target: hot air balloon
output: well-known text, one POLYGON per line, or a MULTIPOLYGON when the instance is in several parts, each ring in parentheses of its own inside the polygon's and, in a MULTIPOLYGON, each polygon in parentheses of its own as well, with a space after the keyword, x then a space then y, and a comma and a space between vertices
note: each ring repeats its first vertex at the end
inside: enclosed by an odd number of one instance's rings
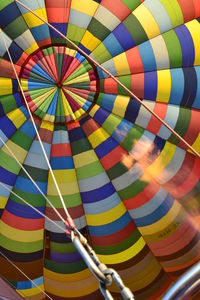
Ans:
MULTIPOLYGON (((67 209, 77 228, 88 241, 101 261, 118 272, 126 286, 133 292, 135 299, 160 299, 166 291, 186 270, 199 261, 200 255, 200 111, 200 0, 20 0, 0 0, 0 226, 0 273, 24 299, 37 300, 50 298, 55 300, 68 299, 102 299, 98 281, 90 271, 68 236, 64 233, 65 225, 56 212, 65 219, 67 209), (136 96, 131 96, 129 90, 136 96)), ((108 288, 115 299, 121 299, 118 288, 113 284, 108 288)))

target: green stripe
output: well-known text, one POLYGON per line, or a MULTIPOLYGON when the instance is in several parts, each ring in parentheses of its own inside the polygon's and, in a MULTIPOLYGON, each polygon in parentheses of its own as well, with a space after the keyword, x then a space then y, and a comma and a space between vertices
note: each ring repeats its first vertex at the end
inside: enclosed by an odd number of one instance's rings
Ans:
POLYGON ((20 167, 19 164, 15 161, 16 160, 1 150, 0 151, 0 166, 9 171, 10 172, 15 173, 13 174, 18 174, 20 170, 20 167))
POLYGON ((8 95, 6 96, 1 96, 0 99, 0 103, 2 104, 5 115, 6 114, 10 112, 16 108, 17 108, 16 100, 15 99, 13 95, 8 95))
POLYGON ((132 129, 131 129, 126 137, 121 144, 122 147, 128 151, 128 152, 132 150, 134 142, 139 140, 141 137, 144 131, 145 130, 141 128, 136 125, 134 125, 132 129))
MULTIPOLYGON (((186 108, 180 107, 178 121, 177 119, 176 127, 174 129, 177 133, 183 137, 187 131, 189 127, 191 118, 191 110, 186 108)), ((168 140, 173 143, 176 144, 178 144, 180 142, 179 139, 172 134, 168 140)))
POLYGON ((178 38, 174 30, 171 30, 163 34, 164 41, 165 41, 168 52, 170 63, 170 68, 173 68, 182 67, 182 51, 180 43, 178 38))
POLYGON ((95 176, 100 174, 104 172, 104 170, 102 166, 99 161, 97 161, 92 163, 76 169, 77 176, 79 180, 95 176))
MULTIPOLYGON (((65 203, 67 207, 68 208, 72 208, 78 206, 82 204, 82 201, 79 193, 75 193, 77 194, 66 195, 62 195, 65 203)), ((47 195, 48 198, 53 205, 57 208, 63 208, 63 206, 61 202, 60 197, 58 196, 47 195)), ((47 202, 46 205, 47 207, 51 207, 50 206, 47 202)))
POLYGON ((183 15, 180 7, 178 3, 178 1, 172 0, 160 0, 160 1, 163 5, 166 10, 167 13, 171 21, 173 28, 174 28, 184 23, 183 15))
POLYGON ((142 26, 136 17, 132 14, 131 13, 123 23, 126 27, 129 32, 133 38, 133 39, 137 45, 141 44, 142 43, 147 40, 148 40, 148 38, 142 26))
POLYGON ((47 259, 45 259, 44 262, 44 267, 54 272, 64 274, 71 274, 85 270, 87 267, 83 261, 82 260, 78 262, 74 263, 66 263, 60 262, 62 263, 57 263, 53 261, 51 261, 47 259))
MULTIPOLYGON (((37 252, 42 250, 44 246, 43 243, 44 242, 43 239, 38 241, 32 242, 21 242, 9 239, 2 234, 0 232, 0 243, 1 247, 3 247, 8 250, 19 253, 28 253, 37 252)), ((23 235, 23 230, 22 233, 23 235)), ((31 231, 30 234, 31 236, 31 231)))
POLYGON ((107 246, 94 246, 94 249, 97 254, 101 254, 106 255, 116 254, 126 250, 127 249, 134 245, 138 240, 141 236, 138 230, 135 230, 133 234, 123 241, 118 244, 107 246))
POLYGON ((11 139, 15 144, 19 145, 19 146, 27 151, 28 151, 33 141, 32 138, 31 138, 28 136, 23 132, 19 130, 15 132, 15 133, 11 138, 11 139))
POLYGON ((143 182, 143 181, 138 180, 136 181, 127 187, 119 191, 118 192, 118 196, 119 194, 120 198, 125 200, 135 196, 137 195, 144 190, 144 189, 148 184, 147 182, 143 182))

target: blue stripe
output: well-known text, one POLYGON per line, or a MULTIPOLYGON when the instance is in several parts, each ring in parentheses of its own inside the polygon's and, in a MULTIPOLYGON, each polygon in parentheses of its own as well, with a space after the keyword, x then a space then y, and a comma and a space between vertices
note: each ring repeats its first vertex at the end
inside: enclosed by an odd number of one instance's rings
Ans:
POLYGON ((103 199, 108 197, 115 193, 115 190, 112 184, 110 182, 105 185, 97 189, 95 189, 91 191, 85 192, 81 192, 82 202, 85 203, 91 203, 95 202, 100 201, 103 199))
MULTIPOLYGON (((18 203, 13 201, 9 198, 6 206, 6 210, 12 214, 16 216, 23 217, 21 218, 35 219, 39 219, 43 218, 38 212, 34 211, 31 207, 24 205, 18 203)), ((45 213, 45 207, 37 207, 37 211, 38 210, 43 213, 45 213)))
POLYGON ((9 118, 7 116, 3 116, 0 120, 0 128, 2 131, 8 138, 14 134, 16 130, 16 128, 9 118))
POLYGON ((8 185, 13 186, 16 180, 17 176, 17 175, 12 173, 0 166, 0 181, 8 185))
MULTIPOLYGON (((20 290, 26 289, 35 288, 35 286, 32 282, 28 281, 20 281, 22 282, 17 282, 17 289, 20 290)), ((38 286, 42 285, 44 280, 43 277, 43 276, 36 279, 32 280, 37 286, 38 286)))
POLYGON ((174 202, 174 198, 170 195, 168 194, 165 200, 154 212, 149 215, 144 216, 146 217, 138 218, 134 218, 134 221, 137 226, 145 226, 150 225, 156 222, 164 217, 168 212, 172 206, 174 202))
POLYGON ((144 73, 144 98, 148 100, 152 100, 154 101, 156 100, 157 92, 157 73, 155 72, 146 72, 148 73, 144 73))
POLYGON ((136 46, 136 44, 128 30, 122 22, 113 32, 113 33, 119 42, 122 47, 123 47, 124 51, 125 51, 135 46, 136 46))
POLYGON ((67 156, 65 157, 56 157, 51 158, 51 165, 53 170, 57 170, 72 169, 74 168, 74 165, 73 160, 71 156, 67 156))
MULTIPOLYGON (((20 190, 26 192, 33 194, 40 194, 39 190, 36 188, 30 180, 30 179, 25 178, 20 176, 18 176, 15 184, 15 188, 20 190)), ((45 194, 46 194, 47 188, 47 183, 35 181, 39 187, 43 192, 45 194)), ((38 168, 38 172, 40 171, 38 168)))
POLYGON ((95 121, 97 121, 101 126, 105 121, 109 116, 111 114, 105 110, 101 108, 100 107, 96 113, 95 113, 94 117, 93 117, 95 121))
POLYGON ((185 25, 183 25, 174 29, 179 39, 180 44, 182 49, 182 63, 183 67, 188 67, 193 66, 195 57, 195 53, 194 44, 190 33, 188 29, 185 25))
POLYGON ((127 211, 126 213, 121 216, 120 218, 113 222, 105 225, 99 226, 88 226, 89 232, 92 236, 104 236, 113 234, 123 229, 124 228, 131 222, 130 216, 127 211))
POLYGON ((111 137, 110 137, 98 146, 95 149, 95 151, 97 155, 99 158, 100 159, 107 155, 109 153, 118 146, 118 143, 111 137))
POLYGON ((144 71, 144 73, 149 71, 153 71, 157 69, 154 53, 151 45, 149 41, 148 41, 138 46, 139 52, 142 60, 144 71))

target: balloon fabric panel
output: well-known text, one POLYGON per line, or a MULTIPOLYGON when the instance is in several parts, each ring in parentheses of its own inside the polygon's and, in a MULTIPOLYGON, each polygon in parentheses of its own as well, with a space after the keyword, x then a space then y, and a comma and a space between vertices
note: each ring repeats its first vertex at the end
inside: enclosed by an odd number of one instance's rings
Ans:
MULTIPOLYGON (((5 39, 40 136, 67 208, 77 227, 87 238, 101 260, 118 271, 125 283, 133 292, 136 299, 159 299, 177 278, 200 258, 199 222, 200 162, 176 137, 101 70, 76 51, 57 33, 13 0, 6 0, 0 2, 0 25, 2 29, 0 36, 0 136, 4 143, 0 142, 0 180, 9 190, 0 185, 0 250, 31 278, 32 283, 4 259, 0 257, 1 273, 23 298, 44 299, 44 295, 35 286, 33 282, 54 299, 102 299, 97 282, 64 232, 20 200, 20 196, 64 229, 63 223, 10 153, 10 149, 58 211, 65 218, 65 213, 46 162, 2 39, 5 39)), ((72 41, 114 75, 200 153, 200 124, 199 119, 200 97, 200 8, 199 1, 177 0, 98 0, 43 0, 33 1, 21 1, 72 41)), ((116 299, 120 298, 118 289, 113 285, 109 288, 116 299)))

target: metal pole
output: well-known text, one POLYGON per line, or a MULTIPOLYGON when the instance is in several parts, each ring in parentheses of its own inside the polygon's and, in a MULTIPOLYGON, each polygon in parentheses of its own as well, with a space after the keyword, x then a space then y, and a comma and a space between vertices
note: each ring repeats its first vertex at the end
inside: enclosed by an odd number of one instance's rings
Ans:
POLYGON ((163 300, 169 300, 180 299, 184 299, 184 297, 188 296, 195 292, 200 286, 200 262, 199 262, 196 264, 180 277, 175 283, 167 292, 163 298, 163 300))

